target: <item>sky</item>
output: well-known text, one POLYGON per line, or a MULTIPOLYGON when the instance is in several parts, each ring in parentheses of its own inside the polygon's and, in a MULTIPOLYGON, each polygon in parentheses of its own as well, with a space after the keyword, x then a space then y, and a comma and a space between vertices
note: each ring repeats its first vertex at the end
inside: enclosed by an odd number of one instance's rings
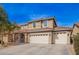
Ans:
POLYGON ((16 22, 18 24, 24 24, 32 20, 36 20, 42 18, 47 18, 55 16, 56 22, 58 26, 72 27, 74 23, 79 22, 79 4, 76 3, 72 4, 74 3, 3 3, 5 4, 1 4, 1 5, 4 9, 8 15, 9 20, 12 22, 16 22))

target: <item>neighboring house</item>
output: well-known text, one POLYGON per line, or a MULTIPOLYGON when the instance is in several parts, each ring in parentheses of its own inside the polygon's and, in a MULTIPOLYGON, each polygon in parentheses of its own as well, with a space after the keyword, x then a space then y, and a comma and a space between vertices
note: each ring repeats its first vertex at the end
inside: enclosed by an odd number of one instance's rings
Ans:
POLYGON ((72 37, 73 37, 78 34, 76 33, 79 33, 79 23, 77 23, 73 25, 72 37))
POLYGON ((74 38, 79 32, 79 23, 75 23, 73 26, 73 29, 71 33, 71 40, 74 44, 74 38))
POLYGON ((70 40, 71 44, 74 44, 74 38, 79 32, 79 23, 75 23, 73 26, 72 33, 71 31, 71 36, 70 40))
POLYGON ((22 43, 24 43, 22 42, 27 43, 31 43, 44 44, 70 44, 70 39, 72 28, 66 27, 61 27, 57 26, 56 22, 54 18, 48 18, 44 19, 36 20, 26 23, 28 24, 22 25, 21 24, 21 29, 19 30, 14 31, 12 35, 13 35, 12 38, 12 42, 14 42, 19 43, 17 42, 22 43))

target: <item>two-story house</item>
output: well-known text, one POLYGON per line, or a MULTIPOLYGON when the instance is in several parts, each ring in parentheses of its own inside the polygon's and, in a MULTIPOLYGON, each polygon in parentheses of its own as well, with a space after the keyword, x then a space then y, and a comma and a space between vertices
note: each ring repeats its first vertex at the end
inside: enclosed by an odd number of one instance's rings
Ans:
MULTIPOLYGON (((56 44, 70 44, 70 37, 72 29, 73 28, 65 27, 58 27, 54 18, 47 18, 45 19, 35 20, 27 23, 27 24, 21 26, 21 30, 17 31, 17 34, 19 32, 20 34, 20 32, 24 34, 25 36, 25 42, 28 43, 32 43, 45 44, 53 44, 51 43, 56 44)), ((16 33, 16 32, 15 31, 15 33, 16 33)))

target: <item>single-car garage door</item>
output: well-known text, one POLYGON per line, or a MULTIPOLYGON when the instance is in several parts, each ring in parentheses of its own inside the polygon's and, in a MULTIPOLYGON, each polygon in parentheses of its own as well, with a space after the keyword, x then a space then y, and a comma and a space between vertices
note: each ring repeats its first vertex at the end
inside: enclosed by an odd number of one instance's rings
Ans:
POLYGON ((47 33, 30 33, 29 36, 30 43, 39 43, 48 44, 49 42, 49 33, 45 32, 47 33))
POLYGON ((67 33, 63 33, 57 32, 59 33, 55 33, 55 44, 67 44, 68 42, 67 41, 68 37, 67 39, 67 33))

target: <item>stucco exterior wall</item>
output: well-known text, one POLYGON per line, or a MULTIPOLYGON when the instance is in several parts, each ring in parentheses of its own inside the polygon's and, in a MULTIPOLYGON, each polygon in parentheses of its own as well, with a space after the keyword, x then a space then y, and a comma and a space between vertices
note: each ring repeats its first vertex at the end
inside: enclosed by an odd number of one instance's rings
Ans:
POLYGON ((34 24, 30 23, 27 25, 28 29, 33 29, 33 25, 34 24))
POLYGON ((50 33, 49 36, 49 44, 53 44, 54 40, 53 42, 53 32, 48 32, 50 33))
POLYGON ((36 22, 36 28, 35 26, 36 29, 41 28, 41 21, 37 21, 39 22, 36 22))
POLYGON ((53 28, 54 24, 54 21, 52 20, 48 20, 48 26, 49 28, 53 28))
POLYGON ((25 37, 25 43, 28 43, 28 34, 26 33, 24 33, 25 37))
POLYGON ((27 29, 27 25, 23 25, 25 26, 21 26, 21 29, 27 29))
POLYGON ((41 28, 41 21, 35 22, 36 26, 34 27, 33 28, 33 23, 29 23, 27 26, 27 29, 37 29, 41 28))

